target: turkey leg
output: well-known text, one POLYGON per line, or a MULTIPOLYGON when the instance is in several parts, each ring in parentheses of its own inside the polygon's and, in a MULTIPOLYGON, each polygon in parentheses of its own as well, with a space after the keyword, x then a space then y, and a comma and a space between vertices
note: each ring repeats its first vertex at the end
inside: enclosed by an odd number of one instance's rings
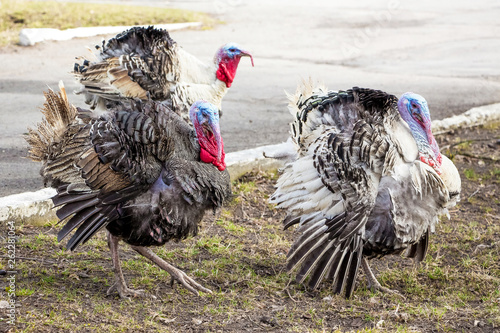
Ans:
POLYGON ((399 293, 399 292, 382 286, 378 281, 374 275, 370 267, 369 266, 368 261, 364 256, 361 261, 363 270, 367 278, 368 282, 368 288, 372 290, 372 291, 377 290, 382 291, 380 292, 395 294, 405 299, 405 297, 399 293))
POLYGON ((187 289, 197 295, 199 295, 198 291, 201 291, 212 294, 212 291, 204 287, 199 284, 194 280, 188 276, 183 271, 176 268, 165 261, 158 256, 152 251, 148 248, 140 246, 130 246, 140 254, 149 259, 157 265, 162 269, 166 271, 171 275, 173 280, 176 280, 180 283, 187 289))
POLYGON ((144 290, 137 290, 129 289, 126 284, 122 271, 119 257, 118 248, 119 238, 112 235, 108 232, 108 245, 110 249, 114 270, 115 278, 115 283, 108 289, 107 294, 108 295, 115 289, 117 290, 120 297, 123 298, 135 297, 144 296, 144 290))

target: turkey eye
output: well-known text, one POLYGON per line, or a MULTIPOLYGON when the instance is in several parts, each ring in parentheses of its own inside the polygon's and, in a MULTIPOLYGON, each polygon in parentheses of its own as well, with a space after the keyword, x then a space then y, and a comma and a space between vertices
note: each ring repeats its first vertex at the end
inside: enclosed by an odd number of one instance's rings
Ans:
POLYGON ((412 108, 417 108, 417 104, 413 102, 411 104, 412 108))
POLYGON ((230 52, 235 52, 237 51, 233 48, 229 49, 230 52))

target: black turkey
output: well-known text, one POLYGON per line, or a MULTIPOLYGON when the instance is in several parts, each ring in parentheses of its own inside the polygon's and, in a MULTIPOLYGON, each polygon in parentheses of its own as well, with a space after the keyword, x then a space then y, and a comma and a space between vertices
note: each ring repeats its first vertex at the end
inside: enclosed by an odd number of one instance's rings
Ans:
POLYGON ((75 63, 74 72, 77 79, 83 86, 80 92, 85 93, 89 104, 94 108, 106 109, 111 101, 119 101, 125 98, 138 98, 144 100, 151 98, 157 101, 165 101, 178 113, 188 120, 188 110, 190 105, 199 100, 205 100, 215 105, 220 109, 222 100, 234 80, 241 56, 249 56, 253 64, 252 55, 234 43, 229 43, 218 49, 212 63, 204 63, 178 46, 176 42, 171 39, 167 31, 150 26, 149 28, 135 27, 121 33, 107 42, 103 42, 102 47, 95 46, 100 52, 95 61, 84 60, 80 63, 75 63))
POLYGON ((434 231, 439 215, 448 213, 448 208, 455 205, 459 198, 461 183, 457 169, 447 157, 440 154, 438 146, 431 132, 431 123, 427 101, 417 94, 405 93, 400 99, 381 91, 356 87, 346 91, 328 91, 322 87, 314 87, 309 81, 290 98, 289 108, 294 118, 291 127, 291 138, 295 148, 279 155, 288 160, 271 201, 289 212, 284 222, 285 228, 298 224, 299 235, 288 253, 288 269, 296 272, 296 282, 303 283, 308 277, 308 286, 316 289, 323 280, 332 281, 334 293, 344 293, 348 299, 352 294, 360 264, 368 279, 369 287, 391 292, 377 281, 370 268, 367 259, 405 252, 407 256, 420 261, 426 256, 430 233, 434 231))
POLYGON ((71 250, 84 243, 104 226, 108 231, 108 240, 114 267, 116 281, 114 285, 121 297, 141 295, 141 291, 135 291, 128 288, 123 277, 118 254, 118 242, 122 240, 131 245, 134 250, 151 260, 192 292, 210 292, 178 269, 161 259, 147 247, 160 246, 172 239, 178 240, 197 233, 199 223, 207 210, 213 210, 221 206, 231 193, 229 173, 225 169, 223 144, 219 127, 218 109, 212 104, 203 101, 195 102, 189 110, 194 129, 164 105, 151 101, 135 101, 130 104, 131 109, 117 109, 98 118, 91 118, 91 111, 74 108, 69 102, 62 86, 61 93, 57 94, 51 90, 45 93, 46 101, 42 111, 46 118, 34 129, 30 129, 27 138, 30 147, 30 159, 44 163, 41 172, 46 184, 57 188, 57 193, 52 200, 57 209, 58 219, 66 222, 58 234, 59 242, 76 229, 66 247, 71 250))

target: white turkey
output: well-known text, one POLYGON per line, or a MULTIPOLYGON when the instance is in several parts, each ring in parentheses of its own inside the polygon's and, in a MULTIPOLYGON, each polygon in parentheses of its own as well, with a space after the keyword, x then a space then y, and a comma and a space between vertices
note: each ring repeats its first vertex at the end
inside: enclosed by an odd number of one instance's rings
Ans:
POLYGON ((381 91, 356 87, 346 91, 327 91, 323 86, 314 87, 309 81, 290 98, 289 110, 294 117, 291 127, 291 138, 294 145, 292 152, 283 152, 280 157, 288 159, 270 201, 289 212, 284 222, 285 229, 298 223, 298 235, 287 256, 287 269, 296 272, 296 281, 301 284, 308 279, 308 287, 317 288, 322 281, 331 281, 335 293, 343 294, 348 298, 352 295, 360 264, 367 278, 369 288, 393 292, 381 286, 370 269, 367 259, 405 252, 407 256, 420 261, 426 256, 430 233, 434 231, 439 215, 448 213, 448 208, 455 205, 459 198, 461 182, 457 169, 447 157, 440 154, 439 148, 431 132, 431 121, 427 101, 417 94, 405 93, 400 99, 381 91))
POLYGON ((74 73, 78 81, 83 86, 79 93, 85 93, 87 101, 93 110, 97 106, 104 110, 114 101, 119 101, 125 98, 138 98, 144 100, 151 98, 156 101, 167 101, 172 108, 186 120, 188 120, 188 110, 190 105, 199 100, 205 100, 217 106, 220 111, 222 99, 232 85, 241 57, 249 56, 253 65, 253 58, 250 52, 244 50, 234 43, 229 43, 218 49, 212 62, 208 63, 203 62, 184 50, 172 39, 167 31, 151 26, 147 28, 134 27, 119 34, 96 48, 99 52, 95 61, 83 60, 81 64, 75 62, 74 73))
POLYGON ((219 127, 218 109, 212 104, 203 101, 195 102, 189 110, 194 129, 176 114, 160 103, 136 101, 130 104, 130 109, 119 108, 98 118, 89 117, 92 113, 88 110, 77 109, 69 104, 63 88, 61 93, 47 92, 43 112, 46 119, 35 129, 30 129, 27 138, 30 147, 30 158, 43 163, 41 172, 46 184, 57 188, 57 193, 52 199, 57 209, 57 217, 65 223, 58 235, 59 242, 76 229, 66 247, 71 250, 84 243, 102 228, 108 229, 108 240, 114 267, 116 281, 112 288, 116 288, 121 297, 141 295, 141 291, 135 291, 127 287, 122 272, 118 255, 118 242, 122 240, 130 245, 134 250, 151 260, 192 292, 211 292, 185 274, 156 255, 147 247, 164 245, 170 239, 178 240, 197 233, 199 223, 207 210, 216 210, 231 194, 229 173, 225 169, 223 144, 219 127))

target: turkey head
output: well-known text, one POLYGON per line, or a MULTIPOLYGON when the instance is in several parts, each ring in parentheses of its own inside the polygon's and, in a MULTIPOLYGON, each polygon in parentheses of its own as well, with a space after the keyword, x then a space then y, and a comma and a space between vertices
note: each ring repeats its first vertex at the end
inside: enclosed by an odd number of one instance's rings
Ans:
POLYGON ((237 44, 233 43, 228 43, 220 48, 216 54, 216 58, 215 60, 218 65, 218 68, 216 74, 217 78, 225 83, 227 88, 231 87, 233 81, 240 61, 241 57, 246 56, 250 57, 252 66, 254 66, 253 58, 250 52, 244 50, 240 48, 237 44))
POLYGON ((399 99, 398 104, 399 113, 408 125, 416 142, 419 152, 420 160, 435 169, 438 174, 441 174, 442 157, 437 143, 431 131, 431 121, 430 114, 427 102, 422 96, 409 92, 407 92, 399 99))
POLYGON ((219 120, 219 110, 212 104, 205 101, 197 101, 191 106, 189 114, 192 122, 194 126, 200 147, 200 159, 206 163, 211 163, 217 167, 221 171, 225 170, 226 166, 225 161, 225 153, 223 147, 223 141, 220 133, 219 120))

